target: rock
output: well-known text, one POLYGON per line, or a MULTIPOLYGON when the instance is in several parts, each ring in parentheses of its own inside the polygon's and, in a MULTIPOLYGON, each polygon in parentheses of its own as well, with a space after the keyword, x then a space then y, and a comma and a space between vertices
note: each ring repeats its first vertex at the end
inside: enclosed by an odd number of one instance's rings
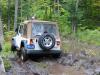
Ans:
POLYGON ((78 58, 81 59, 88 59, 89 55, 85 52, 87 51, 81 51, 80 53, 79 51, 79 55, 78 58))
POLYGON ((94 75, 95 73, 93 69, 87 69, 86 71, 85 69, 85 74, 88 75, 94 75))
POLYGON ((85 52, 87 51, 84 51, 84 50, 80 52, 80 56, 84 56, 82 57, 89 55, 85 52))
POLYGON ((95 73, 96 75, 100 75, 100 67, 95 69, 95 73))
POLYGON ((80 70, 81 67, 83 67, 83 65, 85 62, 85 60, 80 60, 74 64, 74 65, 78 71, 79 70, 80 70))
POLYGON ((75 54, 71 53, 70 53, 66 55, 61 57, 58 61, 58 63, 65 65, 67 65, 72 66, 77 60, 78 62, 78 59, 75 54))

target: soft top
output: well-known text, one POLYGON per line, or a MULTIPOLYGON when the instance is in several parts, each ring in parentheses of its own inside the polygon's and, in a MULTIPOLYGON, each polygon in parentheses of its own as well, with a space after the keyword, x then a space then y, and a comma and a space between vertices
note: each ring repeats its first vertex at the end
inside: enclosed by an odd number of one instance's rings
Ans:
POLYGON ((57 24, 56 22, 47 21, 37 20, 27 20, 21 23, 21 25, 22 25, 30 23, 45 23, 54 25, 58 25, 57 24))

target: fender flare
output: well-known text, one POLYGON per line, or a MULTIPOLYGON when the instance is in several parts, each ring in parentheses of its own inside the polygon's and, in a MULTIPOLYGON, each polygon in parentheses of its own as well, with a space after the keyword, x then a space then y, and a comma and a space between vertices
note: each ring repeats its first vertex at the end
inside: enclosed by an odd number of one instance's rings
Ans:
POLYGON ((21 43, 20 47, 26 47, 26 40, 22 40, 21 43))

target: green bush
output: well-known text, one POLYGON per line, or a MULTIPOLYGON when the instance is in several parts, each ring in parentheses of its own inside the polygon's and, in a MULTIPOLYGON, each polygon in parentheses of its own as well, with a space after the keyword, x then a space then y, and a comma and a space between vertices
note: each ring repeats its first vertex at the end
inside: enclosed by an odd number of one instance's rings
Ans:
POLYGON ((11 46, 10 42, 6 42, 5 44, 4 42, 4 46, 2 51, 1 54, 2 57, 6 58, 10 55, 11 51, 9 50, 11 50, 11 46))
POLYGON ((11 41, 11 38, 14 36, 15 32, 11 31, 7 32, 4 33, 4 38, 6 42, 11 41))
POLYGON ((11 63, 8 59, 4 59, 4 66, 6 71, 10 70, 11 68, 11 63))
POLYGON ((96 30, 87 30, 89 29, 82 31, 78 31, 78 36, 81 41, 88 42, 89 44, 93 44, 98 45, 100 46, 100 31, 96 30))

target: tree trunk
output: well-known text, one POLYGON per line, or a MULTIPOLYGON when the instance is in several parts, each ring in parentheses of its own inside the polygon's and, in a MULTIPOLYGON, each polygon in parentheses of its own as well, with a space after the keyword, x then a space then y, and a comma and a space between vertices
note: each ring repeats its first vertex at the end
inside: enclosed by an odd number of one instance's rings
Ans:
POLYGON ((10 2, 12 1, 8 0, 8 31, 10 31, 10 2))
POLYGON ((77 31, 78 17, 77 14, 78 10, 79 0, 76 0, 75 7, 75 12, 73 13, 72 20, 72 32, 75 34, 77 31))
POLYGON ((75 15, 73 16, 72 17, 72 32, 75 34, 77 31, 77 16, 75 15))
POLYGON ((55 15, 57 13, 59 13, 59 0, 54 0, 54 11, 55 15), (55 7, 55 4, 57 4, 57 7, 55 7))
POLYGON ((1 48, 0 46, 1 49, 0 50, 2 50, 3 42, 4 38, 3 37, 3 25, 1 20, 2 14, 2 10, 1 12, 2 5, 1 7, 2 3, 1 5, 1 0, 0 1, 0 44, 1 48))
POLYGON ((58 8, 58 15, 59 13, 59 8, 60 10, 59 6, 60 2, 61 1, 57 0, 58 8))
POLYGON ((22 0, 21 1, 20 5, 21 7, 21 12, 20 10, 21 14, 21 24, 22 22, 22 16, 23 16, 22 12, 23 14, 22 9, 22 0))
POLYGON ((2 16, 2 5, 1 0, 0 1, 0 19, 2 16))
POLYGON ((16 30, 17 26, 17 22, 18 10, 18 2, 20 1, 16 0, 15 1, 15 11, 14 22, 14 30, 16 30))

